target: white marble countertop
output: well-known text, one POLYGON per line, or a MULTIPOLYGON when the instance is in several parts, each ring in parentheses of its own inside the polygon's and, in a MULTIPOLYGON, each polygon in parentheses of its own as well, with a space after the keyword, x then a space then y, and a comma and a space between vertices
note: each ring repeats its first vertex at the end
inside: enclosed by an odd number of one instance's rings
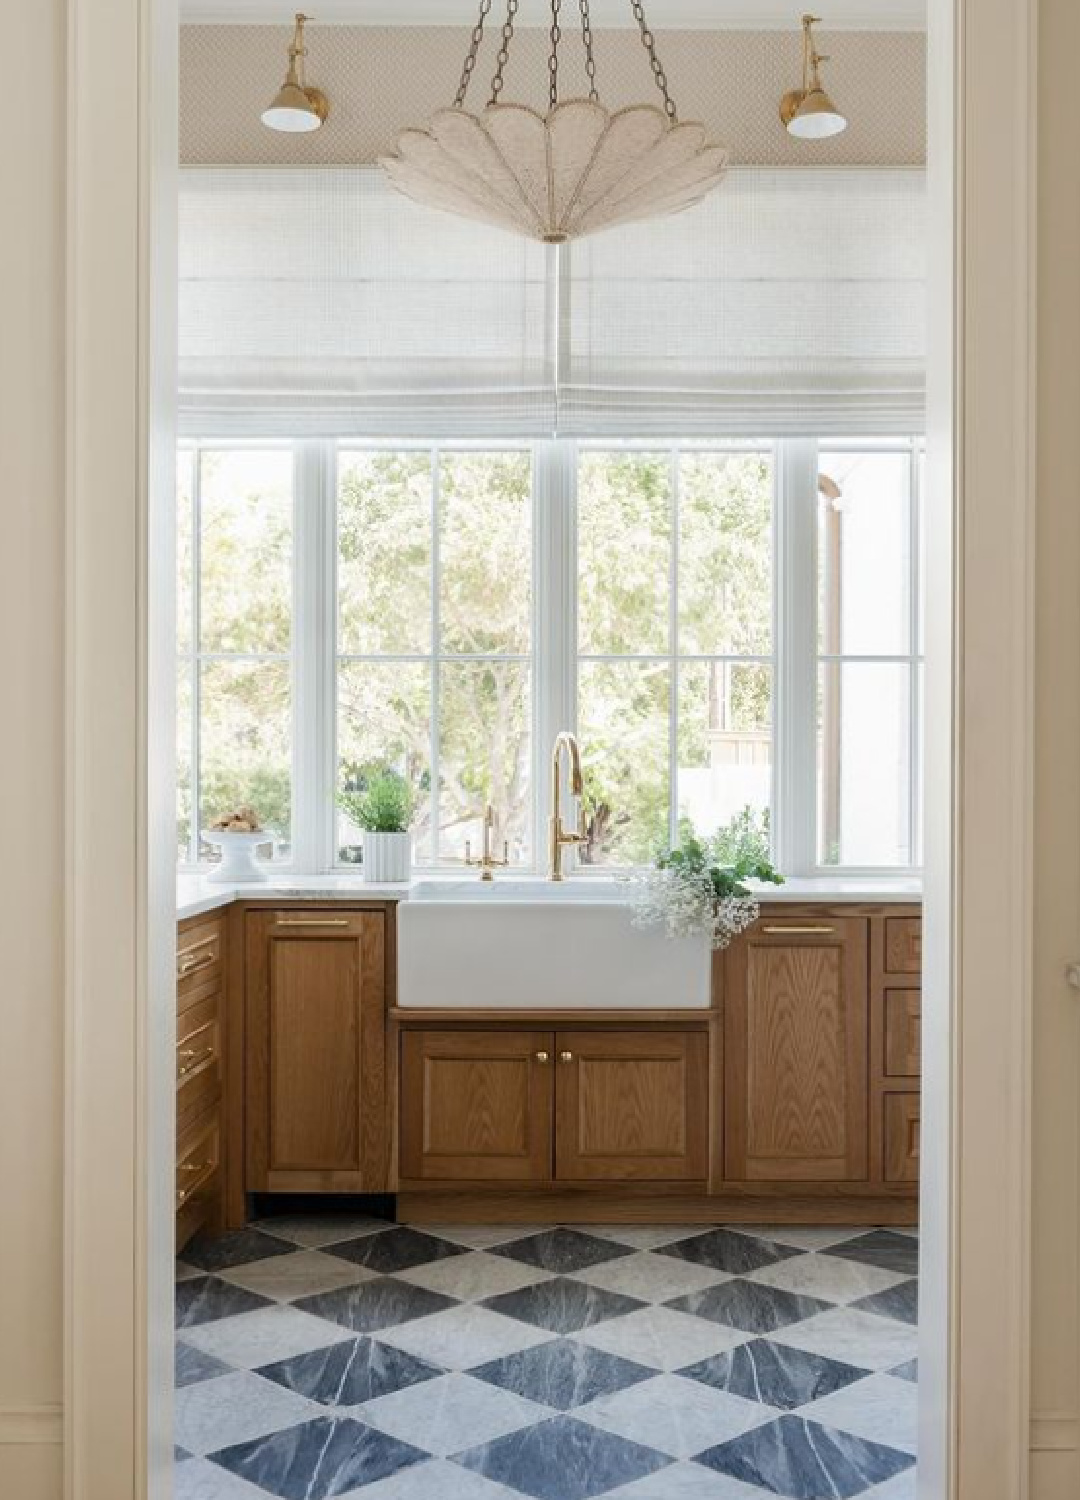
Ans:
MULTIPOLYGON (((369 883, 352 874, 279 877, 263 883, 244 885, 218 884, 201 874, 180 874, 177 878, 177 914, 179 921, 224 907, 236 900, 307 900, 323 902, 364 900, 407 901, 420 879, 398 884, 369 883)), ((916 903, 922 900, 922 882, 912 877, 836 877, 792 878, 779 887, 753 885, 762 905, 815 901, 826 903, 916 903)), ((581 875, 575 879, 585 886, 591 877, 581 875)), ((567 896, 576 882, 573 878, 566 883, 567 896)), ((444 877, 449 881, 461 881, 459 874, 444 877)), ((441 877, 425 877, 425 883, 441 877)))

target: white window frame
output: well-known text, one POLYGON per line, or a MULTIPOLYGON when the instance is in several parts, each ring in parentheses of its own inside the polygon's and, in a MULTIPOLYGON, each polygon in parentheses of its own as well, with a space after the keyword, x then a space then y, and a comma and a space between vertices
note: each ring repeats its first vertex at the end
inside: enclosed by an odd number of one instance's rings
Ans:
MULTIPOLYGON (((301 439, 290 444, 209 436, 180 444, 197 458, 202 450, 289 446, 294 451, 294 600, 292 666, 293 738, 292 859, 276 866, 284 874, 348 873, 356 867, 338 862, 336 802, 337 758, 337 476, 340 451, 424 451, 436 458, 444 452, 531 451, 533 467, 532 656, 531 685, 533 806, 533 862, 518 873, 544 873, 550 797, 550 747, 558 730, 577 727, 577 474, 581 452, 629 449, 667 453, 772 451, 774 468, 772 655, 773 713, 773 784, 771 822, 775 862, 788 877, 918 876, 920 867, 824 865, 818 859, 818 715, 817 526, 819 441, 815 438, 609 441, 411 440, 301 439)), ((919 696, 921 567, 920 538, 921 439, 842 440, 825 437, 820 446, 912 452, 911 653, 888 660, 911 662, 911 848, 917 851, 921 793, 918 751, 922 732, 919 696)), ((198 683, 193 699, 192 808, 198 807, 198 683)), ((570 860, 580 877, 611 876, 615 866, 583 867, 570 860)), ((198 508, 196 487, 193 592, 198 594, 198 508)), ((674 833, 677 814, 673 760, 671 828, 674 833)), ((421 867, 420 873, 447 873, 446 863, 421 867)), ((673 635, 663 659, 677 663, 673 635)), ((673 756, 677 733, 674 715, 668 731, 673 756)), ((198 627, 198 597, 193 599, 193 633, 198 627)), ((200 659, 194 632, 192 660, 200 659)))

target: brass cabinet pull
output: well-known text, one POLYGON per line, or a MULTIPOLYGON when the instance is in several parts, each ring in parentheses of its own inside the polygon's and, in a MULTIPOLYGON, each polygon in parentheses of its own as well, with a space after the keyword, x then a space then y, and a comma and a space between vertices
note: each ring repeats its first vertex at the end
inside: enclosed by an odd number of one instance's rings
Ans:
MULTIPOLYGON (((215 1019, 211 1019, 180 1038, 177 1043, 178 1049, 190 1045, 194 1040, 215 1027, 217 1023, 215 1019)), ((189 1052, 181 1051, 179 1055, 184 1056, 194 1055, 189 1052)))
POLYGON ((199 1164, 181 1163, 179 1171, 190 1174, 200 1174, 209 1171, 213 1164, 212 1162, 206 1162, 199 1164))
POLYGON ((214 1057, 214 1049, 211 1047, 201 1052, 191 1049, 181 1051, 179 1057, 189 1059, 186 1064, 178 1069, 178 1076, 182 1078, 194 1071, 200 1066, 214 1057))
POLYGON ((187 1187, 177 1189, 175 1193, 175 1205, 177 1209, 181 1208, 188 1199, 203 1187, 212 1175, 216 1165, 212 1161, 203 1163, 197 1166, 182 1164, 178 1167, 178 1171, 189 1173, 195 1176, 195 1180, 187 1187))
POLYGON ((535 1058, 536 1062, 542 1064, 547 1064, 549 1061, 549 1053, 542 1050, 535 1053, 535 1058))
POLYGON ((559 1059, 561 1063, 566 1064, 573 1061, 573 1053, 569 1051, 560 1051, 559 1059))
POLYGON ((194 949, 178 957, 177 973, 179 978, 183 978, 200 969, 209 966, 215 961, 216 955, 212 947, 197 957, 194 949))
POLYGON ((306 918, 302 917, 292 918, 278 917, 276 927, 295 928, 346 928, 350 926, 350 918, 306 918))
POLYGON ((800 926, 787 926, 767 925, 762 928, 763 934, 774 935, 834 935, 835 929, 831 926, 814 925, 800 926))

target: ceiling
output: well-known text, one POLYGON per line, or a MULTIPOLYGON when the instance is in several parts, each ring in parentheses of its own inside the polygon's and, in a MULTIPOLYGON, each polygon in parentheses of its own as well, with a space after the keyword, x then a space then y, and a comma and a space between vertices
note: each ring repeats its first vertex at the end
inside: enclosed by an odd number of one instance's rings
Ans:
MULTIPOLYGON (((755 30, 798 27, 802 6, 799 0, 646 0, 646 12, 654 28, 755 30)), ((363 25, 471 25, 475 19, 479 0, 321 0, 313 7, 320 23, 363 25)), ((925 0, 825 0, 823 29, 921 30, 925 25, 925 0)), ((190 24, 273 24, 289 26, 295 7, 293 0, 180 0, 181 21, 190 24)), ((633 26, 629 0, 590 0, 596 26, 633 26)), ((548 0, 522 0, 519 25, 542 25, 550 13, 548 0)), ((492 12, 502 9, 497 0, 492 12)))

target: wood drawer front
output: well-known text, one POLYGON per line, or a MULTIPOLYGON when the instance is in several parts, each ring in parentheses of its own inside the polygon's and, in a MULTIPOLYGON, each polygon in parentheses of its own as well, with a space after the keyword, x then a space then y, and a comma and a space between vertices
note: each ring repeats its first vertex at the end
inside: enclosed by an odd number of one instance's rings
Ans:
POLYGON ((220 983, 223 972, 224 950, 224 923, 221 918, 206 922, 201 922, 180 931, 178 935, 176 966, 178 1000, 182 1002, 212 982, 220 983))
POLYGON ((889 989, 884 993, 884 1052, 883 1067, 886 1077, 919 1078, 921 1069, 921 991, 910 989, 889 989))
POLYGON ((599 1032, 561 1033, 556 1036, 556 1179, 562 1181, 671 1181, 705 1179, 708 1168, 708 1036, 702 1033, 599 1032))
POLYGON ((177 1145, 175 1204, 178 1214, 196 1202, 214 1198, 220 1187, 221 1143, 220 1121, 217 1110, 211 1110, 179 1137, 177 1145))
POLYGON ((403 1177, 426 1181, 549 1182, 552 1174, 553 1034, 546 1032, 496 1031, 424 1031, 405 1033, 402 1039, 401 1140, 401 1172, 403 1177))
POLYGON ((884 1178, 887 1183, 916 1183, 919 1178, 920 1122, 920 1095, 912 1093, 891 1093, 883 1096, 884 1121, 884 1178))
POLYGON ((887 917, 885 921, 885 972, 892 974, 920 974, 922 966, 922 919, 917 917, 887 917))
POLYGON ((223 1071, 220 995, 212 994, 183 1010, 178 1017, 176 1056, 177 1119, 181 1129, 186 1121, 220 1097, 223 1071))

